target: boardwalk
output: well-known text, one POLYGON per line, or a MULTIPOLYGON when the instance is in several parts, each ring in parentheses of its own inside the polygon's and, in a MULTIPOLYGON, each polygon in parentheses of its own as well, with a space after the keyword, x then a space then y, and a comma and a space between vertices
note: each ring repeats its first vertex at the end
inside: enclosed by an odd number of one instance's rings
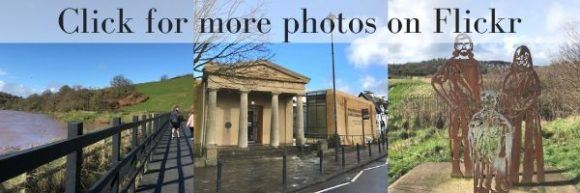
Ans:
POLYGON ((137 189, 137 192, 152 193, 156 193, 167 192, 176 193, 193 192, 193 151, 189 137, 183 137, 186 136, 191 136, 190 132, 182 129, 182 137, 171 140, 171 136, 170 129, 165 129, 159 142, 159 143, 152 154, 151 160, 147 166, 148 168, 143 177, 137 189))

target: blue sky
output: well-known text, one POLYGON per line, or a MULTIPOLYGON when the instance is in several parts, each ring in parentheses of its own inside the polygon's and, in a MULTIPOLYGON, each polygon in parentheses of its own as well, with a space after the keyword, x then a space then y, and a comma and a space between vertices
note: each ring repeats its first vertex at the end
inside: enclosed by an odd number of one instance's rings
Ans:
MULTIPOLYGON (((272 61, 288 68, 303 74, 311 78, 311 82, 307 86, 307 90, 316 90, 332 88, 332 76, 330 44, 322 43, 303 43, 299 44, 275 44, 272 49, 275 55, 272 61)), ((370 65, 358 65, 349 59, 349 48, 350 44, 344 43, 335 44, 336 85, 337 89, 353 94, 357 94, 362 91, 369 90, 381 95, 385 95, 387 86, 386 84, 387 72, 387 67, 378 63, 374 63, 370 65)))
MULTIPOLYGON (((157 81, 163 74, 171 77, 191 73, 192 48, 191 44, 0 44, 0 91, 6 92, 22 96, 41 92, 48 89, 53 90, 57 89, 63 85, 80 85, 86 87, 101 88, 107 86, 114 75, 122 74, 136 83, 153 81, 157 81)), ((273 44, 271 47, 274 54, 272 61, 311 78, 311 82, 307 86, 307 90, 331 89, 332 83, 330 48, 329 44, 318 43, 316 44, 273 44)), ((348 58, 348 52, 349 44, 342 43, 335 46, 337 89, 355 94, 364 90, 371 90, 379 94, 384 94, 386 89, 386 67, 379 64, 359 66, 351 62, 348 58)))
POLYGON ((91 87, 100 88, 108 85, 114 75, 122 74, 136 83, 159 80, 162 75, 167 75, 171 77, 191 73, 192 65, 191 53, 193 53, 191 44, 0 44, 0 90, 22 96, 40 92, 49 89, 56 89, 63 85, 81 85, 85 87, 91 87))

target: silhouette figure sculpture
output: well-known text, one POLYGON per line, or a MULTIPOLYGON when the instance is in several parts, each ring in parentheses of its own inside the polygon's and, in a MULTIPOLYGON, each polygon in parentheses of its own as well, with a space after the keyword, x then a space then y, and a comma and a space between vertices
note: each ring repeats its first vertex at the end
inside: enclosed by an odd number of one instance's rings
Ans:
POLYGON ((470 122, 468 136, 471 149, 471 155, 475 166, 474 175, 474 193, 507 192, 511 186, 511 184, 507 175, 511 161, 511 155, 513 136, 513 127, 508 119, 499 112, 499 108, 497 95, 492 90, 481 93, 482 109, 473 116, 470 122), (495 187, 492 189, 492 181, 495 181, 495 187))
POLYGON ((482 86, 482 80, 479 68, 479 62, 473 58, 473 43, 467 34, 460 34, 455 38, 453 55, 448 62, 441 66, 432 79, 431 84, 436 92, 447 104, 449 112, 450 123, 449 134, 451 142, 452 162, 452 170, 451 175, 455 177, 473 177, 473 163, 471 159, 470 154, 467 134, 468 130, 468 123, 475 112, 479 111, 480 103, 480 90, 482 86), (463 155, 464 173, 461 172, 461 153, 463 155))
POLYGON ((521 158, 522 126, 525 125, 524 145, 523 148, 523 167, 521 183, 531 183, 535 173, 537 182, 544 182, 544 163, 542 141, 538 99, 541 93, 540 82, 538 76, 534 70, 532 58, 530 51, 526 46, 521 46, 516 49, 510 69, 504 80, 502 88, 502 96, 501 100, 502 104, 503 112, 510 120, 514 128, 514 140, 512 152, 512 162, 510 165, 509 175, 512 182, 516 183, 520 182, 519 177, 521 158))

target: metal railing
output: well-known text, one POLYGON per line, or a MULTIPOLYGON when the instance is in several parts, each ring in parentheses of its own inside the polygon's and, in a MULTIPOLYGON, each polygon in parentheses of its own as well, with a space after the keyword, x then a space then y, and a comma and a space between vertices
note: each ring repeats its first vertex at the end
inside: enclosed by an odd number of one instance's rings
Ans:
POLYGON ((140 121, 138 116, 134 116, 132 122, 128 123, 122 124, 120 118, 114 118, 112 127, 83 135, 83 122, 72 122, 68 124, 68 138, 63 140, 2 156, 0 156, 0 182, 4 182, 62 157, 66 156, 65 192, 69 193, 84 192, 135 192, 135 181, 138 175, 143 172, 150 156, 153 150, 158 144, 162 129, 168 126, 168 114, 159 115, 158 113, 152 116, 143 115, 140 121), (86 190, 81 190, 81 170, 83 162, 83 148, 109 138, 112 138, 111 149, 112 153, 111 160, 111 165, 105 173, 94 183, 86 190), (121 156, 121 133, 127 130, 131 130, 131 151, 121 156), (138 133, 141 133, 140 138, 138 133))

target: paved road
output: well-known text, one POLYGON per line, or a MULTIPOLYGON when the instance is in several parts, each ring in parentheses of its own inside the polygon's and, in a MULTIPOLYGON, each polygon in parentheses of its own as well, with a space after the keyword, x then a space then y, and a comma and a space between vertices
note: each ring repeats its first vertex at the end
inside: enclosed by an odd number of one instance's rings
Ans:
POLYGON ((387 183, 388 166, 386 163, 385 159, 381 159, 366 166, 360 169, 334 178, 326 182, 307 189, 301 192, 332 193, 357 193, 361 192, 368 193, 386 193, 388 181, 387 183))
MULTIPOLYGON (((152 153, 152 158, 148 165, 148 170, 144 175, 137 189, 137 192, 151 193, 158 193, 165 192, 178 193, 193 192, 193 167, 191 142, 189 142, 187 137, 182 137, 178 139, 171 139, 170 130, 166 129, 162 136, 158 145, 152 153)), ((183 128, 181 132, 187 135, 189 133, 184 133, 183 128)))

